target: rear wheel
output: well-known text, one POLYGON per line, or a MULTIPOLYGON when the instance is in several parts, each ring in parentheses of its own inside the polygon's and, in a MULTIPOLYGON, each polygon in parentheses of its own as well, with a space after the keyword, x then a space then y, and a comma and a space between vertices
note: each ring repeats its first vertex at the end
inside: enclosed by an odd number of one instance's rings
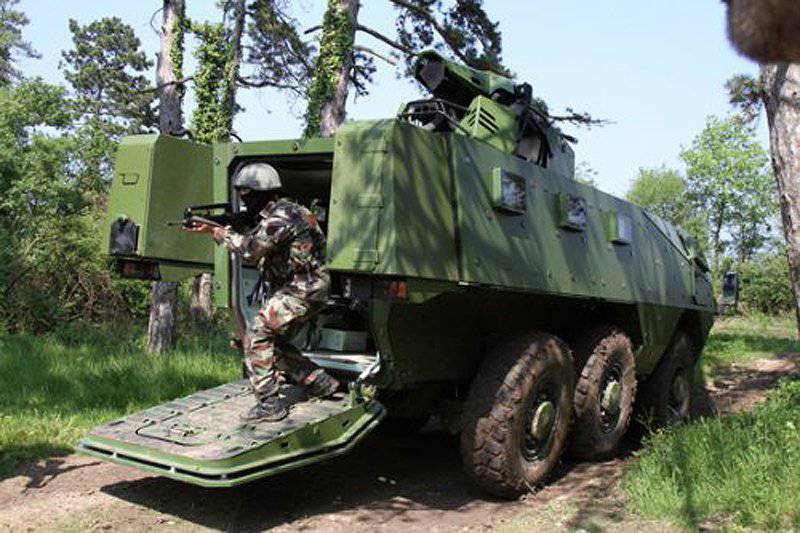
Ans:
POLYGON ((631 419, 636 390, 635 361, 630 340, 624 332, 612 327, 602 327, 588 333, 575 349, 575 360, 586 361, 576 385, 574 398, 575 420, 570 441, 570 454, 578 458, 589 459, 605 458, 613 454, 627 431, 631 419))
POLYGON ((654 428, 683 423, 690 418, 691 411, 691 405, 696 359, 694 346, 686 334, 679 331, 653 373, 646 383, 643 393, 642 401, 644 424, 654 428))
POLYGON ((471 388, 465 407, 465 423, 461 435, 461 452, 466 471, 483 489, 497 496, 516 497, 545 482, 557 464, 564 446, 571 419, 574 372, 570 353, 566 345, 556 337, 538 333, 519 336, 493 350, 484 360, 471 388))

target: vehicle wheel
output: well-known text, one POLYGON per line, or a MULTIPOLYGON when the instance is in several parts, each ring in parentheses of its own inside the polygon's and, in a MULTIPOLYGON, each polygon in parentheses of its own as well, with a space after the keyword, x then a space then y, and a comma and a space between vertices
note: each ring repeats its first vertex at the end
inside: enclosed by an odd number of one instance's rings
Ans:
POLYGON ((651 429, 671 425, 679 424, 688 420, 691 412, 691 402, 695 370, 696 359, 694 346, 686 334, 679 331, 651 376, 647 381, 642 392, 643 423, 651 429))
POLYGON ((631 419, 636 391, 635 361, 630 340, 626 334, 618 329, 606 326, 594 330, 585 336, 583 342, 576 344, 574 359, 585 362, 575 388, 574 402, 575 418, 569 445, 570 455, 584 459, 598 459, 607 457, 615 451, 627 430, 631 419))
POLYGON ((562 341, 551 335, 537 333, 521 335, 497 347, 485 358, 471 387, 464 411, 464 425, 461 435, 461 454, 466 471, 480 487, 492 494, 503 497, 516 497, 543 483, 557 464, 564 447, 571 419, 574 376, 572 359, 568 348, 562 341))

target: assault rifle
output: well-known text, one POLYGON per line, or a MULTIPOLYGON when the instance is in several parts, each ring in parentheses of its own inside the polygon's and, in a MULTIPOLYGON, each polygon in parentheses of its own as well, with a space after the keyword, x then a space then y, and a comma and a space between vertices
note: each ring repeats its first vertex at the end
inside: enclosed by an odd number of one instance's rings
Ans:
POLYGON ((188 229, 201 224, 206 224, 217 227, 224 227, 229 226, 238 232, 243 232, 248 230, 251 225, 252 219, 246 212, 234 213, 230 211, 231 206, 227 203, 220 203, 216 204, 211 204, 185 207, 183 220, 171 221, 166 222, 166 226, 180 226, 185 229, 188 229))

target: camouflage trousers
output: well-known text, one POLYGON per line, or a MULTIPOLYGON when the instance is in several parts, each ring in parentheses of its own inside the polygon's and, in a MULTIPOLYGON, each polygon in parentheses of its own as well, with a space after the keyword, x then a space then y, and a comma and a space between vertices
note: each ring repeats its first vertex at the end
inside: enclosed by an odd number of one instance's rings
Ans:
POLYGON ((245 363, 256 397, 261 400, 278 393, 282 373, 287 374, 296 384, 309 385, 321 370, 309 360, 303 356, 299 350, 289 343, 307 321, 317 313, 323 306, 322 302, 307 301, 282 291, 277 291, 261 309, 255 319, 255 324, 243 340, 245 363))

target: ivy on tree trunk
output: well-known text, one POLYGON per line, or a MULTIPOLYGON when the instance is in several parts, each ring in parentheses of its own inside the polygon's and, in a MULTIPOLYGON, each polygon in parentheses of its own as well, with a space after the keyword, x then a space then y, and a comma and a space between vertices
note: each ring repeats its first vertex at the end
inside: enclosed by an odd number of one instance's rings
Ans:
POLYGON ((306 123, 305 136, 313 136, 317 135, 328 136, 332 135, 344 120, 346 115, 346 103, 354 60, 353 51, 359 5, 358 0, 329 0, 322 24, 322 37, 319 54, 316 61, 313 78, 308 90, 308 106, 306 114, 306 123))

